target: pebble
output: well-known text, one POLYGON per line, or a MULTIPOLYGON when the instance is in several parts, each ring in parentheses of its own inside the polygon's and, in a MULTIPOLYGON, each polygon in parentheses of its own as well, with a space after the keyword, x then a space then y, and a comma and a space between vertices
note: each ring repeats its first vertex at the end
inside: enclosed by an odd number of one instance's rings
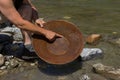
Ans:
POLYGON ((13 56, 5 56, 5 59, 8 60, 13 59, 15 57, 13 56))
POLYGON ((91 80, 89 76, 85 74, 86 75, 84 75, 79 79, 82 80, 91 80))
POLYGON ((9 72, 6 70, 0 70, 0 76, 7 74, 9 72))
POLYGON ((8 67, 5 66, 1 66, 3 67, 0 67, 0 70, 4 70, 8 67))
POLYGON ((29 64, 32 66, 33 66, 37 65, 34 63, 29 64))
POLYGON ((19 70, 20 72, 24 72, 22 71, 26 70, 22 67, 20 67, 19 70))
POLYGON ((7 66, 11 63, 8 61, 7 61, 5 62, 5 66, 7 66))
POLYGON ((12 68, 16 68, 19 64, 17 60, 13 59, 11 59, 10 62, 10 67, 12 68))
POLYGON ((104 76, 110 79, 115 80, 120 80, 120 69, 115 69, 114 67, 110 66, 106 66, 100 63, 96 64, 95 65, 94 63, 93 68, 95 72, 104 76))

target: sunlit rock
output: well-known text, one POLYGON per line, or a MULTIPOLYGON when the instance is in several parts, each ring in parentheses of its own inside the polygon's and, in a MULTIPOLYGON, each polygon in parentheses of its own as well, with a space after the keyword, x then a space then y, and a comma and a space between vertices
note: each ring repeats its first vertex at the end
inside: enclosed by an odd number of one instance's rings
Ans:
POLYGON ((1 53, 0 56, 0 65, 1 67, 4 63, 5 59, 3 55, 1 53))
POLYGON ((65 19, 71 19, 71 17, 67 16, 62 17, 65 19))
POLYGON ((95 72, 100 74, 110 79, 116 80, 120 80, 120 69, 115 69, 114 67, 110 66, 104 66, 103 64, 99 63, 98 64, 94 64, 93 67, 93 68, 95 72))
POLYGON ((99 34, 93 34, 89 35, 86 39, 86 42, 90 44, 91 44, 95 42, 101 38, 101 35, 99 34))

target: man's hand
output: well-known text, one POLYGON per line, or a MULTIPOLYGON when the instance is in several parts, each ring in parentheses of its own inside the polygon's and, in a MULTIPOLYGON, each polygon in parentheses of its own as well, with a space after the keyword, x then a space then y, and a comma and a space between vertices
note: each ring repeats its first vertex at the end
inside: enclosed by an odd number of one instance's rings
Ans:
POLYGON ((53 41, 57 38, 62 38, 63 36, 54 32, 50 31, 47 31, 45 37, 51 41, 53 41))
POLYGON ((46 22, 42 19, 44 18, 40 18, 36 20, 35 23, 36 24, 41 27, 43 27, 43 24, 46 22))

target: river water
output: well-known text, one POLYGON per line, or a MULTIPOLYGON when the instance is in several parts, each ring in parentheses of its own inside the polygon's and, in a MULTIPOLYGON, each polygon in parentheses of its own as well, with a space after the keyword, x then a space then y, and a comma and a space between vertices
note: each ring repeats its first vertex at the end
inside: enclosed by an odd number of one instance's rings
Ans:
POLYGON ((35 0, 33 2, 36 6, 39 12, 40 17, 43 17, 45 21, 56 20, 66 20, 75 24, 80 30, 83 34, 84 36, 89 35, 93 33, 97 33, 102 35, 104 39, 99 43, 101 44, 95 45, 85 45, 85 47, 97 47, 103 49, 103 50, 105 54, 103 61, 104 62, 107 64, 111 65, 120 66, 120 62, 118 61, 120 58, 120 51, 119 47, 116 46, 107 42, 110 36, 110 39, 116 37, 116 36, 119 37, 120 33, 120 13, 120 0, 58 0, 40 0, 35 1, 35 0), (113 64, 113 59, 115 59, 114 62, 113 64), (115 35, 113 34, 116 33, 115 35))

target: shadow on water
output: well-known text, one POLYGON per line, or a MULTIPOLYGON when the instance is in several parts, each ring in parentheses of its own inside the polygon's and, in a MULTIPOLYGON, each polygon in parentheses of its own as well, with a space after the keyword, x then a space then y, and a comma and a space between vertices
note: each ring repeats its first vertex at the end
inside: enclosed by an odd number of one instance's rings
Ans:
POLYGON ((53 76, 61 76, 65 75, 70 74, 80 69, 81 69, 82 65, 81 57, 78 57, 77 59, 72 62, 71 62, 67 64, 61 65, 57 65, 49 64, 41 60, 39 60, 39 65, 41 66, 38 66, 39 69, 42 73, 53 76))

